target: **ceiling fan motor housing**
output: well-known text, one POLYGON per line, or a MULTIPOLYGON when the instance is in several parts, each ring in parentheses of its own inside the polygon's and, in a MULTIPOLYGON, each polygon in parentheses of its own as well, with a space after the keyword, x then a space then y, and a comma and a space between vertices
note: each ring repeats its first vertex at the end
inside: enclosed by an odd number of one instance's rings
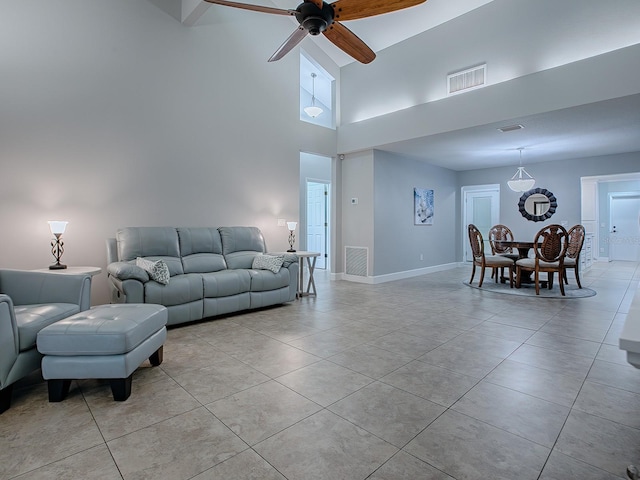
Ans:
POLYGON ((332 6, 324 2, 321 10, 316 4, 309 2, 303 2, 296 10, 296 18, 302 27, 306 29, 311 35, 318 35, 329 27, 333 23, 334 17, 334 10, 332 6))

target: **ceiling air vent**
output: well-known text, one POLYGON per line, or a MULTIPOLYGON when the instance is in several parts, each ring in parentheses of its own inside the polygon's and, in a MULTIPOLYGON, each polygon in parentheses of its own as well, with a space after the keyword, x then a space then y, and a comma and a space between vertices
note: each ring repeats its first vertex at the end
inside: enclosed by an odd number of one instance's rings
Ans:
POLYGON ((448 95, 452 95, 482 87, 486 84, 486 63, 466 70, 450 74, 447 78, 448 95))
POLYGON ((522 129, 524 128, 524 126, 520 124, 515 124, 517 125, 511 125, 498 128, 498 130, 504 133, 522 129))

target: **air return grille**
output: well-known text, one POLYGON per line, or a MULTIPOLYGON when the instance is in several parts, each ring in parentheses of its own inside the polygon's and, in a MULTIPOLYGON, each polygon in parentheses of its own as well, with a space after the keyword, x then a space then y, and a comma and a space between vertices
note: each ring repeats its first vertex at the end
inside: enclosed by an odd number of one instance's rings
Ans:
POLYGON ((367 276, 368 254, 368 249, 365 247, 355 247, 345 246, 345 274, 365 277, 367 276))
POLYGON ((448 95, 453 95, 481 87, 485 85, 486 81, 486 63, 469 69, 451 74, 447 76, 448 95))

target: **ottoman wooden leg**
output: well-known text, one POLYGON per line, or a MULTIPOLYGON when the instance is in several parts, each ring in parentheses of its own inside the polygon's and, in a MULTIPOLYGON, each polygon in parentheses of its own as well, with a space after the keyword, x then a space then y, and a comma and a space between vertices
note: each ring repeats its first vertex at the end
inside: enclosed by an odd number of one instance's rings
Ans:
POLYGON ((11 404, 11 400, 13 388, 13 384, 12 384, 0 390, 0 414, 9 409, 11 404))
POLYGON ((131 375, 126 378, 118 379, 110 379, 110 383, 113 396, 115 401, 124 401, 128 399, 131 393, 132 375, 131 375))
POLYGON ((48 390, 49 402, 60 402, 65 399, 68 393, 70 388, 71 380, 61 379, 52 379, 48 381, 48 390))
POLYGON ((158 366, 162 363, 163 359, 163 346, 160 346, 157 351, 154 352, 149 358, 150 362, 152 366, 158 366))

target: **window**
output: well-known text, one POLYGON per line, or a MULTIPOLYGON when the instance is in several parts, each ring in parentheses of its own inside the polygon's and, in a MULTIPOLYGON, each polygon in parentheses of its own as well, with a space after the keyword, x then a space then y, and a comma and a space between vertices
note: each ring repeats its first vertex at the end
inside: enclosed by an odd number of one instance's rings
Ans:
POLYGON ((334 113, 335 97, 335 79, 301 50, 300 59, 300 120, 317 125, 329 128, 335 128, 335 117, 334 113), (321 114, 315 117, 309 116, 303 109, 313 104, 323 110, 321 114))

